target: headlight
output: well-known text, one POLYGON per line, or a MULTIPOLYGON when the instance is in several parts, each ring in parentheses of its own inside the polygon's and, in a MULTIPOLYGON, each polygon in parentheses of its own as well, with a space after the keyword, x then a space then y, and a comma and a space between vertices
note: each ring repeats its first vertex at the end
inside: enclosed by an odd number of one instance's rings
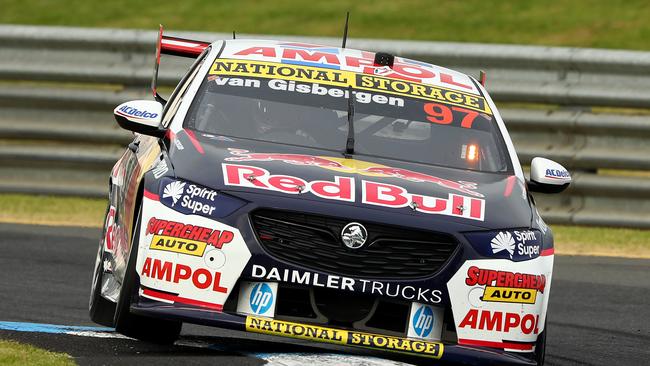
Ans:
POLYGON ((502 259, 509 259, 515 261, 522 261, 537 258, 543 250, 542 234, 539 230, 523 229, 505 229, 496 231, 463 233, 464 235, 472 245, 477 252, 486 257, 502 259))
POLYGON ((194 214, 214 218, 221 218, 229 215, 247 203, 244 201, 203 186, 183 180, 168 178, 162 178, 160 183, 159 194, 161 203, 179 212, 186 214, 194 214))

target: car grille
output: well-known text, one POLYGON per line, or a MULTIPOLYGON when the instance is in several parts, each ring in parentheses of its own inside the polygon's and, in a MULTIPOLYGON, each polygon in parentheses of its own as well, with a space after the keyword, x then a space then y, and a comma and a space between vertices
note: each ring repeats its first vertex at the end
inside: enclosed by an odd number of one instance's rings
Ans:
POLYGON ((298 265, 326 272, 356 277, 375 278, 415 278, 433 275, 445 264, 459 244, 451 235, 380 224, 368 223, 356 220, 304 214, 292 212, 263 209, 251 213, 252 225, 259 241, 265 250, 275 258, 298 265), (340 238, 340 234, 345 225, 353 221, 360 222, 367 228, 368 238, 364 247, 352 250, 345 247, 340 238))

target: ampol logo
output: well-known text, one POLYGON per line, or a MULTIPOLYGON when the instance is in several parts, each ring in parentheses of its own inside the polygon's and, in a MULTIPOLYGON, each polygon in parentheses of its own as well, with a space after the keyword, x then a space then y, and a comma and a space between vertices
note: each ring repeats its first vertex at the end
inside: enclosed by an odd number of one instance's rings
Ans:
POLYGON ((412 320, 413 324, 413 328, 419 337, 426 338, 431 332, 433 328, 434 318, 434 314, 430 306, 425 305, 421 305, 416 311, 414 316, 412 320))
POLYGON ((267 313, 270 309, 273 304, 273 292, 269 285, 265 283, 257 283, 253 288, 251 292, 249 303, 252 311, 256 314, 261 315, 267 313))

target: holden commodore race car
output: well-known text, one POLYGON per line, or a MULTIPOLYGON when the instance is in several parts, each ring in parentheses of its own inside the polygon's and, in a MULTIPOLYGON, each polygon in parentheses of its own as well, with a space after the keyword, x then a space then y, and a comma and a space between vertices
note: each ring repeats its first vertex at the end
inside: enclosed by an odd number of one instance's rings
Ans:
POLYGON ((113 113, 120 126, 136 134, 110 174, 109 203, 94 272, 89 308, 92 320, 133 338, 163 343, 177 340, 183 322, 411 355, 460 364, 532 365, 544 363, 546 315, 553 269, 553 234, 539 215, 530 192, 560 193, 572 180, 561 164, 539 157, 531 161, 530 179, 526 179, 503 121, 481 82, 467 75, 438 66, 389 54, 293 42, 246 40, 225 40, 209 43, 164 36, 160 30, 157 63, 161 53, 196 58, 167 102, 155 92, 156 68, 153 85, 155 100, 137 100, 120 104, 113 113))

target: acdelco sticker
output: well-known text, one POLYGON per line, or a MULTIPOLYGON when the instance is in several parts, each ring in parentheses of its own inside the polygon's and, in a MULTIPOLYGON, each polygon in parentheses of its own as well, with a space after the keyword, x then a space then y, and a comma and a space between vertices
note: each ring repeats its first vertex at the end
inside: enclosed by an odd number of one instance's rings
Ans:
POLYGON ((248 316, 246 320, 246 330, 250 332, 283 336, 288 337, 342 345, 370 348, 429 357, 438 359, 442 357, 444 350, 443 343, 432 342, 366 333, 323 327, 305 324, 248 316))

